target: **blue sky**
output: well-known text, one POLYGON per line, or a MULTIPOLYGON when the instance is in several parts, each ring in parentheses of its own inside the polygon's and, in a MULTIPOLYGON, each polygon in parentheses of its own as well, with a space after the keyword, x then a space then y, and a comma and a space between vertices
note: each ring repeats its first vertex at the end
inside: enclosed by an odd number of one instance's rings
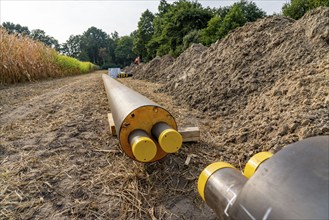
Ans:
MULTIPOLYGON (((71 34, 81 34, 90 27, 94 26, 103 30, 108 33, 117 31, 120 36, 129 34, 133 31, 137 29, 137 24, 140 17, 141 13, 147 9, 155 13, 160 1, 156 0, 101 0, 95 1, 89 0, 50 0, 46 1, 38 0, 33 1, 25 0, 0 0, 0 23, 7 21, 20 24, 24 26, 28 26, 30 30, 38 28, 44 30, 47 34, 56 38, 61 43, 65 42, 71 34)), ((253 1, 269 15, 275 13, 280 13, 283 4, 290 1, 286 0, 280 0, 276 1, 270 0, 265 0, 261 1, 253 1)), ((217 7, 231 5, 237 1, 225 0, 198 0, 205 7, 217 7)), ((171 3, 174 1, 167 1, 171 3)))

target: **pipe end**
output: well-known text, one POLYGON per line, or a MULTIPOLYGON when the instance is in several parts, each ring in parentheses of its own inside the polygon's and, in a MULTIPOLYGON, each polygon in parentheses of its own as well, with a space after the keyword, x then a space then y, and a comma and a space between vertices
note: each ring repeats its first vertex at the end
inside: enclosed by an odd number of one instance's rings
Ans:
POLYGON ((174 153, 178 151, 181 148, 182 144, 182 138, 181 134, 177 131, 171 128, 169 128, 161 132, 161 133, 158 139, 159 144, 163 150, 164 151, 167 153, 174 153))
POLYGON ((245 177, 250 178, 256 171, 261 164, 266 160, 273 156, 273 154, 269 152, 260 152, 251 157, 246 164, 244 169, 244 173, 243 173, 245 177))
POLYGON ((147 137, 139 137, 133 144, 132 146, 132 150, 133 154, 138 161, 143 162, 147 162, 151 161, 156 155, 157 151, 156 143, 155 145, 154 141, 147 137))
POLYGON ((224 162, 216 162, 207 166, 201 173, 198 179, 198 191, 203 200, 206 201, 204 193, 207 182, 210 176, 218 170, 224 168, 231 168, 235 169, 231 164, 224 162))

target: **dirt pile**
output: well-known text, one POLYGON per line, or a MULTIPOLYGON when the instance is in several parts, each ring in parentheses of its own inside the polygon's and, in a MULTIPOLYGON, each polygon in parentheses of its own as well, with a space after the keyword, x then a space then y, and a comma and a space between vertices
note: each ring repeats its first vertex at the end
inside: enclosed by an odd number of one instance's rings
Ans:
POLYGON ((133 73, 131 74, 138 72, 140 68, 141 69, 143 67, 144 63, 142 63, 138 65, 137 65, 133 63, 131 63, 131 65, 124 68, 122 71, 126 73, 133 73))
MULTIPOLYGON (((207 49, 188 66, 163 86, 161 90, 173 95, 176 99, 176 104, 188 104, 191 108, 199 110, 217 120, 212 125, 214 130, 218 132, 216 139, 219 147, 223 147, 227 154, 239 155, 239 159, 245 160, 256 151, 275 149, 289 143, 311 136, 329 134, 329 8, 319 8, 308 13, 298 21, 279 16, 268 17, 253 23, 249 23, 233 32, 207 49)), ((237 161, 232 159, 232 163, 236 165, 237 161)))
POLYGON ((163 82, 169 81, 171 80, 177 76, 182 75, 187 75, 189 71, 190 72, 193 72, 194 68, 195 70, 196 68, 195 64, 199 62, 198 61, 202 52, 204 52, 207 48, 208 47, 201 45, 203 44, 193 44, 177 58, 174 63, 166 68, 163 72, 166 77, 164 79, 167 81, 160 81, 163 82))
POLYGON ((145 64, 141 66, 133 67, 135 68, 130 71, 133 73, 133 78, 136 79, 144 79, 153 82, 161 82, 165 80, 166 79, 166 75, 164 70, 169 66, 171 66, 175 59, 171 56, 170 55, 166 55, 162 57, 157 57, 148 63, 145 64))
POLYGON ((324 35, 328 33, 324 27, 328 24, 329 17, 327 16, 328 10, 323 9, 312 12, 305 16, 299 21, 295 22, 290 19, 282 17, 272 17, 266 18, 255 23, 248 24, 243 27, 238 29, 222 40, 214 44, 199 57, 193 64, 188 67, 184 71, 165 86, 166 90, 172 93, 179 99, 202 111, 217 112, 221 115, 227 115, 232 111, 244 108, 247 103, 246 96, 262 94, 273 86, 275 82, 290 71, 298 69, 322 59, 324 55, 328 53, 328 44, 324 35), (226 108, 230 106, 235 108, 226 108))

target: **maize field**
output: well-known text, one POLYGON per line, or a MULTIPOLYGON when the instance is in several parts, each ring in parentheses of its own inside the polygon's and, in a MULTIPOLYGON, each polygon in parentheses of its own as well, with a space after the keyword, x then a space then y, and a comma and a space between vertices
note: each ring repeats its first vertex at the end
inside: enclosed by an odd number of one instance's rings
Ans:
POLYGON ((44 45, 43 43, 34 41, 26 36, 22 36, 9 34, 4 30, 0 28, 0 84, 13 84, 21 82, 33 81, 52 77, 52 78, 89 72, 95 69, 95 65, 89 62, 81 62, 76 59, 58 54, 55 50, 44 45))

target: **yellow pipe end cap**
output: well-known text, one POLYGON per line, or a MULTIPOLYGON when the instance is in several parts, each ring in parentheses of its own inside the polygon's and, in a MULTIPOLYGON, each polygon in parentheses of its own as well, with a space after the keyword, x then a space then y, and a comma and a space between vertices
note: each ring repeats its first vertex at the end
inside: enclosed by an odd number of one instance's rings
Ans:
POLYGON ((244 171, 244 176, 248 178, 249 178, 255 173, 257 169, 260 165, 261 164, 266 160, 273 156, 273 154, 269 152, 260 152, 251 157, 245 166, 244 171))
POLYGON ((206 201, 205 199, 204 192, 206 184, 210 176, 218 170, 224 168, 231 168, 236 169, 231 164, 224 162, 216 162, 207 166, 201 173, 198 179, 198 191, 203 200, 206 201))
POLYGON ((167 129, 162 132, 161 133, 158 139, 158 141, 162 149, 167 153, 174 153, 178 151, 181 148, 182 144, 182 138, 181 134, 177 131, 173 129, 169 128, 170 129, 167 129))
POLYGON ((147 162, 151 161, 156 155, 157 151, 156 143, 155 145, 154 141, 147 137, 141 137, 133 143, 132 150, 133 154, 138 161, 143 162, 147 162))

